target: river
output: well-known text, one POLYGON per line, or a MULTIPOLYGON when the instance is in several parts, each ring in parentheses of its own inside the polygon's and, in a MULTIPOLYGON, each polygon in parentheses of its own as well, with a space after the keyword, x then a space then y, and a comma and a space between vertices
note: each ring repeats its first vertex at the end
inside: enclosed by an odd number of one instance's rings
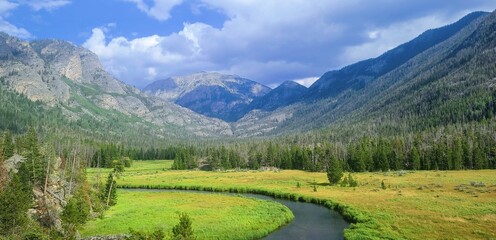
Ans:
POLYGON ((224 193, 200 191, 180 190, 163 190, 141 189, 127 189, 126 190, 137 191, 188 191, 197 193, 210 194, 242 195, 259 199, 274 201, 282 204, 288 207, 293 213, 295 217, 292 222, 273 232, 264 238, 267 240, 286 240, 290 239, 307 240, 315 240, 344 239, 344 229, 350 225, 336 212, 328 209, 322 206, 310 203, 290 201, 291 200, 278 199, 263 195, 255 194, 244 194, 224 193))

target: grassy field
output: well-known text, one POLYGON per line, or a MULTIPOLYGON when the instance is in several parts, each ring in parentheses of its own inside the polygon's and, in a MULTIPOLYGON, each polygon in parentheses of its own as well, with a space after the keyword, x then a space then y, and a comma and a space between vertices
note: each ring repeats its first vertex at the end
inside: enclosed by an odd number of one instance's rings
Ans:
POLYGON ((186 212, 191 217, 196 236, 200 239, 258 239, 264 236, 293 219, 291 211, 286 207, 276 202, 260 200, 238 196, 229 196, 221 194, 212 194, 185 192, 159 192, 141 191, 119 190, 117 205, 109 209, 102 218, 88 222, 80 231, 83 237, 89 236, 102 235, 120 234, 129 232, 129 228, 141 231, 152 231, 158 229, 163 229, 170 234, 172 227, 179 222, 178 212, 186 212))
POLYGON ((340 205, 345 205, 352 208, 351 214, 358 215, 360 222, 345 233, 348 238, 371 236, 394 239, 496 239, 496 170, 464 171, 433 171, 369 173, 357 173, 352 175, 359 181, 359 186, 354 188, 334 186, 329 186, 325 173, 314 173, 292 170, 260 172, 256 171, 226 172, 180 171, 169 171, 166 166, 170 166, 170 161, 137 162, 134 167, 144 169, 142 173, 131 169, 117 182, 121 186, 133 187, 174 188, 189 188, 194 189, 209 188, 226 191, 238 190, 242 191, 253 190, 284 196, 290 194, 311 199, 329 200, 340 205), (317 182, 317 192, 313 191, 313 182, 317 182), (386 189, 381 189, 381 182, 385 183, 386 189), (302 187, 296 187, 298 182, 302 187))

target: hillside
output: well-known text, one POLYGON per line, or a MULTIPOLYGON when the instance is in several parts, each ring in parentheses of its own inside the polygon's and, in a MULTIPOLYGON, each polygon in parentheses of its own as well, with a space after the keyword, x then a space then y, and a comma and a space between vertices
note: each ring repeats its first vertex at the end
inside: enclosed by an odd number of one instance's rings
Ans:
MULTIPOLYGON (((39 101, 38 108, 46 110, 49 119, 75 131, 104 132, 103 138, 124 139, 137 138, 164 139, 170 136, 186 139, 201 137, 228 137, 275 136, 289 133, 319 130, 337 127, 341 130, 362 128, 382 130, 390 132, 419 131, 448 124, 487 120, 494 115, 494 39, 493 23, 496 19, 495 14, 477 12, 468 15, 455 23, 438 29, 429 30, 411 41, 391 50, 376 58, 354 64, 337 71, 328 72, 308 89, 293 82, 287 82, 272 90, 260 84, 232 75, 204 72, 182 77, 175 77, 150 84, 143 92, 116 79, 104 70, 95 54, 85 49, 63 41, 47 40, 28 42, 4 34, 0 35, 0 78, 3 91, 11 91, 21 95, 4 96, 9 99, 21 99, 25 97, 33 101, 39 101)), ((1 111, 6 112, 4 128, 8 126, 24 131, 28 125, 36 124, 37 115, 29 113, 30 104, 14 104, 3 104, 1 111), (26 117, 16 122, 11 107, 25 113, 26 117)))
MULTIPOLYGON (((144 136, 155 138, 162 138, 166 136, 217 136, 232 135, 229 125, 222 121, 205 117, 186 109, 155 97, 146 96, 137 89, 117 80, 104 70, 95 54, 83 48, 64 41, 52 40, 44 40, 29 42, 4 34, 0 34, 0 77, 1 83, 4 87, 22 95, 33 101, 39 101, 45 104, 47 108, 58 108, 68 123, 77 123, 81 128, 93 131, 97 129, 106 130, 108 135, 121 135, 135 136, 140 132, 148 132, 144 136)), ((30 112, 32 109, 20 109, 24 112, 30 112)))
POLYGON ((272 90, 267 94, 252 101, 248 107, 248 110, 258 109, 266 111, 272 111, 280 107, 287 106, 300 100, 304 97, 307 91, 307 88, 295 82, 291 81, 285 81, 280 85, 276 88, 272 90))
POLYGON ((182 106, 209 117, 215 117, 229 122, 236 121, 245 114, 244 110, 253 99, 263 96, 269 92, 270 88, 256 82, 233 75, 214 73, 201 72, 190 75, 173 77, 163 80, 156 81, 146 86, 143 90, 147 93, 178 104, 182 106))
POLYGON ((376 58, 365 60, 345 67, 339 70, 327 72, 310 87, 307 96, 308 100, 316 100, 330 97, 334 97, 347 90, 358 90, 364 88, 369 84, 379 77, 395 69, 424 51, 448 39, 477 19, 488 14, 483 12, 474 12, 464 17, 455 23, 436 29, 429 30, 423 33, 414 39, 395 48, 387 52, 376 58))
POLYGON ((280 108, 274 112, 252 112, 237 124, 245 126, 244 122, 271 122, 266 121, 282 115, 287 117, 271 124, 259 127, 260 131, 270 129, 267 134, 275 134, 306 131, 338 126, 342 129, 359 127, 381 129, 388 132, 409 131, 417 131, 453 123, 464 123, 486 119, 494 115, 494 80, 496 76, 494 65, 495 52, 494 25, 496 14, 473 13, 454 24, 438 29, 430 30, 413 40, 378 57, 333 72, 327 73, 310 88, 306 99, 284 108, 280 108), (362 77, 352 73, 350 78, 341 77, 334 80, 350 83, 341 89, 338 82, 333 83, 328 76, 343 73, 351 69, 368 69, 374 65, 365 68, 366 63, 379 63, 390 57, 393 53, 402 52, 405 47, 418 42, 430 35, 434 36, 456 26, 458 30, 445 40, 431 46, 408 59, 402 64, 381 74, 365 83, 362 77), (332 89, 339 89, 339 91, 330 90, 314 92, 327 84, 332 89))

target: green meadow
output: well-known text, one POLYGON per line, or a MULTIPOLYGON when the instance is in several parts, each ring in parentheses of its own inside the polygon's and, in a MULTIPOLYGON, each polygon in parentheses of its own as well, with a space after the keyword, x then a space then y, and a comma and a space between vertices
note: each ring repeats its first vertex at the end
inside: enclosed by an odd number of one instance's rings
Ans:
MULTIPOLYGON (((353 223, 344 236, 353 240, 365 237, 397 239, 458 239, 462 236, 466 239, 496 239, 496 170, 441 171, 413 171, 352 173, 353 177, 358 180, 359 185, 355 187, 330 186, 325 173, 294 170, 268 171, 216 171, 212 172, 202 171, 172 171, 168 169, 172 161, 143 161, 134 163, 132 168, 126 170, 118 180, 119 187, 136 188, 181 189, 261 193, 273 196, 323 204, 343 214, 346 219, 353 223), (314 185, 318 188, 314 192, 314 185)), ((145 192, 130 192, 121 191, 116 209, 112 208, 107 214, 113 214, 120 206, 132 209, 128 194, 139 196, 145 192)), ((173 213, 177 211, 202 211, 200 206, 193 204, 184 209, 175 204, 166 205, 173 213)), ((110 171, 89 169, 88 179, 93 182, 100 171, 110 171)), ((209 221, 202 221, 193 216, 195 227, 206 227, 209 221)), ((155 208, 156 201, 140 205, 140 209, 155 208)), ((248 217, 239 212, 225 217, 241 219, 248 217)), ((225 197, 221 195, 202 195, 202 197, 214 199, 225 197)), ((96 224, 100 221, 88 223, 83 233, 89 234, 90 225, 96 224)), ((279 225, 289 218, 282 217, 279 225)), ((222 230, 211 230, 217 232, 222 236, 222 230)), ((184 201, 179 198, 170 201, 184 201)))
POLYGON ((150 232, 161 228, 170 234, 172 227, 179 222, 178 212, 185 212, 192 218, 195 235, 200 239, 258 239, 264 236, 292 220, 294 216, 288 208, 276 202, 261 200, 245 197, 220 194, 211 194, 187 192, 164 192, 142 191, 118 190, 118 203, 106 211, 103 217, 89 222, 79 230, 83 237, 99 235, 111 235, 128 233, 130 228, 134 230, 150 232))

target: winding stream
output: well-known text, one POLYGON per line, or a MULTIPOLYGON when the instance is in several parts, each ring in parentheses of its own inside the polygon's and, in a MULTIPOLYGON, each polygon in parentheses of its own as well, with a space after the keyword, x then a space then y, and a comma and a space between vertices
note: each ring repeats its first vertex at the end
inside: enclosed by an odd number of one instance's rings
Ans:
POLYGON ((291 223, 273 232, 263 239, 272 240, 281 240, 296 239, 301 240, 340 239, 344 239, 344 229, 350 225, 336 212, 328 209, 322 206, 310 203, 290 201, 291 200, 278 199, 267 196, 256 194, 239 194, 229 193, 207 192, 201 191, 179 190, 141 189, 126 189, 126 191, 188 191, 198 193, 211 194, 241 195, 260 199, 274 201, 282 204, 288 207, 293 213, 295 217, 291 223))

